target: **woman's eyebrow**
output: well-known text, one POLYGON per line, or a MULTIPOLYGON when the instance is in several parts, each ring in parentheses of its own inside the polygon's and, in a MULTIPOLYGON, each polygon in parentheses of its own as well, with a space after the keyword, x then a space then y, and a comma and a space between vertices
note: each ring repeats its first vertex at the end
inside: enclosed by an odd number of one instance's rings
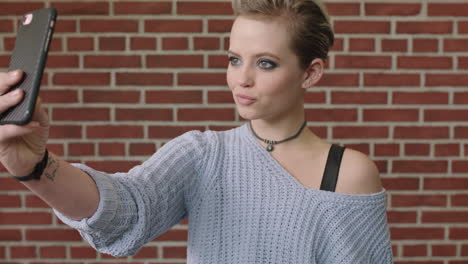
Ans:
MULTIPOLYGON (((259 53, 253 55, 257 58, 263 56, 269 56, 274 58, 278 60, 279 60, 281 59, 277 56, 269 52, 263 52, 259 53)), ((228 53, 232 54, 236 56, 241 57, 240 55, 230 50, 228 50, 228 53)))

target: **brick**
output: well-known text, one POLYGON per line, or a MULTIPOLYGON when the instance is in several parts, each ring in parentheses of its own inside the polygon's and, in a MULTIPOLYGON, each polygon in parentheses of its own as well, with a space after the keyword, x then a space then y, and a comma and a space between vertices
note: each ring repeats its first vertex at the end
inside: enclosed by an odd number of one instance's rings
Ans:
POLYGON ((458 57, 458 69, 468 69, 468 57, 458 57))
POLYGON ((332 48, 331 46, 330 51, 343 51, 344 49, 344 40, 341 38, 336 38, 336 35, 334 41, 332 48))
POLYGON ((64 154, 64 149, 63 144, 59 143, 53 144, 55 143, 47 143, 46 146, 49 150, 49 152, 55 153, 56 155, 63 156, 64 154))
POLYGON ((52 224, 52 218, 50 213, 29 212, 9 212, 11 213, 4 212, 0 212, 0 225, 37 225, 52 224))
POLYGON ((468 33, 468 21, 459 21, 458 24, 458 33, 464 34, 468 33))
POLYGON ((425 121, 431 122, 438 121, 468 121, 468 110, 446 110, 440 109, 433 110, 429 109, 425 111, 425 121))
POLYGON ((21 241, 22 239, 21 230, 17 229, 1 229, 0 236, 0 241, 5 241, 9 242, 14 241, 21 241))
POLYGON ((178 73, 178 84, 181 85, 195 85, 193 86, 199 85, 203 86, 210 85, 214 85, 225 86, 226 81, 225 77, 225 73, 178 73))
POLYGON ((229 33, 231 30, 234 20, 213 19, 212 19, 208 21, 208 32, 213 33, 229 33))
POLYGON ((143 126, 119 125, 108 125, 106 126, 88 126, 86 131, 87 138, 92 139, 99 139, 122 138, 129 138, 133 139, 138 138, 143 138, 143 126))
POLYGON ((148 55, 147 58, 147 67, 150 68, 203 68, 203 55, 148 55))
POLYGON ((116 73, 116 85, 140 85, 144 86, 147 85, 151 86, 158 85, 169 86, 173 85, 173 73, 116 73))
POLYGON ((84 86, 89 85, 93 86, 104 85, 110 85, 110 73, 89 73, 85 72, 75 73, 59 72, 61 73, 55 73, 52 78, 55 85, 70 85, 77 86, 75 85, 84 86))
POLYGON ((356 68, 363 69, 367 68, 372 69, 378 68, 379 69, 387 69, 391 68, 391 56, 363 56, 341 55, 336 55, 335 58, 335 68, 344 68, 351 69, 356 68))
POLYGON ((166 14, 172 14, 172 3, 169 1, 148 2, 138 1, 127 1, 123 2, 114 2, 114 14, 147 14, 151 15, 166 14))
MULTIPOLYGON (((387 94, 380 92, 332 92, 332 100, 334 104, 374 104, 385 103, 387 100, 387 94)), ((370 112, 366 112, 366 122, 367 120, 369 113, 370 112)), ((349 111, 349 113, 353 113, 354 111, 349 111)), ((378 112, 383 111, 381 110, 377 110, 378 112)))
POLYGON ((148 246, 143 248, 133 257, 136 259, 141 259, 148 258, 153 259, 158 258, 158 248, 156 247, 148 247, 148 246))
POLYGON ((186 2, 177 2, 177 13, 181 15, 232 15, 233 13, 231 3, 227 2, 203 2, 205 1, 190 2, 184 1, 186 2))
MULTIPOLYGON (((60 18, 59 17, 59 22, 57 22, 55 27, 54 34, 57 33, 72 33, 77 32, 77 22, 74 20, 68 20, 60 18)), ((50 44, 53 45, 53 44, 54 43, 50 44)))
MULTIPOLYGON (((392 122, 390 121, 399 122, 411 122, 411 121, 415 122, 419 120, 419 111, 416 109, 396 109, 392 110, 386 109, 365 109, 363 115, 363 119, 367 122, 373 122, 377 121, 384 122, 392 122)), ((380 100, 383 101, 385 100, 380 100)))
POLYGON ((450 227, 449 230, 449 239, 454 240, 467 240, 468 238, 468 228, 464 227, 450 227))
POLYGON ((432 256, 456 256, 456 245, 432 245, 432 256))
POLYGON ((194 109, 182 108, 178 109, 177 116, 178 121, 208 121, 208 120, 212 121, 216 120, 217 121, 234 121, 235 114, 234 109, 207 108, 196 108, 194 109))
POLYGON ((82 239, 78 232, 79 231, 67 229, 36 229, 38 230, 32 229, 28 229, 30 230, 26 230, 26 239, 32 241, 81 241, 82 239))
POLYGON ((110 108, 86 108, 80 107, 78 108, 54 108, 52 112, 52 119, 55 121, 110 121, 110 108))
POLYGON ((129 154, 133 156, 137 156, 142 155, 146 156, 151 155, 156 152, 156 147, 154 143, 131 143, 129 147, 129 154))
POLYGON ((36 251, 36 247, 34 246, 12 246, 10 249, 11 254, 11 258, 15 259, 16 258, 36 258, 37 256, 36 251))
POLYGON ((58 14, 63 15, 109 15, 109 2, 99 1, 101 2, 52 2, 50 6, 57 9, 58 14))
POLYGON ((13 32, 14 27, 13 26, 13 21, 8 19, 0 19, 0 32, 5 32, 10 33, 8 32, 13 32))
POLYGON ((350 39, 349 42, 349 50, 352 51, 375 51, 375 43, 374 39, 350 39))
POLYGON ((99 50, 106 51, 122 51, 126 49, 126 42, 125 37, 100 37, 99 40, 99 50))
POLYGON ((428 15, 431 16, 446 16, 450 17, 457 16, 468 16, 468 4, 464 3, 428 3, 428 15))
POLYGON ((193 38, 194 44, 194 50, 219 50, 220 48, 220 39, 215 37, 195 37, 193 38))
POLYGON ((360 15, 360 4, 358 3, 344 3, 346 2, 340 3, 334 3, 326 2, 325 5, 330 16, 356 16, 360 15))
POLYGON ((438 40, 436 39, 413 39, 413 51, 416 52, 437 52, 438 50, 438 40))
POLYGON ((145 95, 145 99, 146 99, 145 103, 154 104, 152 103, 161 104, 180 104, 178 103, 187 104, 203 104, 203 95, 202 91, 148 91, 145 95))
POLYGON ((70 37, 68 38, 67 39, 67 46, 69 51, 90 51, 94 50, 94 42, 93 38, 87 37, 70 37))
POLYGON ((323 86, 327 87, 334 86, 342 86, 346 87, 359 86, 359 74, 347 73, 325 73, 321 78, 319 82, 315 85, 318 86, 323 86))
POLYGON ((114 160, 110 161, 91 161, 84 163, 87 165, 97 170, 102 171, 109 173, 123 172, 127 172, 132 168, 140 164, 142 162, 130 161, 119 161, 114 160))
POLYGON ((402 73, 398 74, 387 73, 364 73, 364 86, 382 86, 401 87, 420 86, 421 83, 419 74, 406 74, 402 73))
POLYGON ((152 37, 134 37, 130 39, 130 48, 133 50, 156 50, 157 46, 156 38, 152 37))
POLYGON ((138 20, 112 19, 103 20, 95 19, 85 19, 80 21, 80 26, 81 32, 93 32, 97 33, 112 32, 128 32, 126 33, 134 32, 138 32, 138 20))
POLYGON ((40 249, 40 257, 43 258, 66 258, 66 248, 63 246, 42 246, 40 249))
POLYGON ((388 211, 387 214, 388 223, 392 224, 393 223, 416 223, 417 221, 417 212, 413 211, 388 211))
POLYGON ((444 39, 444 51, 447 52, 464 52, 468 51, 468 39, 444 39))
POLYGON ((430 211, 423 211, 421 221, 424 223, 466 223, 466 219, 468 219, 468 211, 434 211, 436 212, 430 211))
POLYGON ((454 206, 468 206, 468 194, 455 194, 457 195, 452 195, 451 200, 451 205, 454 206))
POLYGON ((84 57, 84 67, 89 68, 139 68, 142 66, 141 57, 138 55, 88 55, 84 57))
POLYGON ((440 227, 441 228, 423 227, 418 228, 414 227, 391 227, 390 232, 391 240, 421 240, 440 239, 444 239, 444 228, 440 227))
POLYGON ((388 190, 418 190, 419 188, 420 182, 419 178, 410 178, 401 177, 397 178, 383 178, 382 181, 382 185, 388 190))
POLYGON ((409 194, 407 195, 403 194, 399 195, 394 193, 392 196, 392 207, 418 207, 422 206, 443 207, 447 207, 447 195, 425 195, 409 194))
POLYGON ((397 67, 403 69, 450 69, 453 67, 452 58, 448 57, 436 57, 414 56, 399 56, 397 60, 397 67))
POLYGON ((186 258, 187 256, 186 251, 187 251, 186 247, 167 246, 163 246, 162 249, 164 259, 165 258, 171 259, 172 258, 186 258))
POLYGON ((41 89, 40 93, 41 99, 43 103, 77 103, 78 101, 78 95, 77 91, 73 90, 63 90, 53 89, 55 90, 47 89, 41 89))
POLYGON ((43 2, 33 1, 24 1, 6 2, 2 1, 4 2, 0 2, 0 16, 15 15, 22 15, 33 10, 40 9, 45 7, 45 5, 43 2))
POLYGON ((468 76, 465 74, 437 74, 427 73, 426 76, 426 86, 446 86, 463 87, 468 86, 468 76))
POLYGON ((70 251, 71 258, 78 259, 93 259, 97 257, 97 255, 96 250, 90 247, 72 247, 71 246, 70 251))
MULTIPOLYGON (((449 138, 449 130, 445 127, 424 126, 416 127, 402 127, 398 126, 394 128, 394 137, 404 139, 415 138, 424 139, 422 138, 431 139, 442 138, 446 139, 449 138)), ((436 165, 442 165, 441 163, 436 165)), ((428 165, 427 163, 423 165, 428 165)))
MULTIPOLYGON (((329 121, 335 119, 341 121, 356 121, 357 117, 357 111, 348 109, 325 109, 317 108, 315 109, 306 109, 306 116, 308 116, 308 121, 329 121), (318 115, 314 115, 315 112, 318 115)), ((341 133, 341 134, 337 131, 334 132, 340 137, 346 137, 351 136, 345 133, 341 133)), ((357 132, 362 128, 355 128, 357 132)), ((347 127, 341 129, 351 129, 347 127)), ((373 132, 378 131, 374 130, 373 132)))
POLYGON ((79 66, 79 57, 76 55, 49 55, 47 61, 47 68, 78 68, 79 66))
POLYGON ((68 150, 69 148, 69 155, 76 156, 91 156, 95 154, 94 148, 94 144, 92 143, 69 143, 68 150))
POLYGON ((202 32, 202 20, 178 20, 156 19, 151 20, 145 20, 145 32, 149 33, 153 32, 164 33, 189 33, 202 32))
POLYGON ((395 160, 393 164, 393 172, 404 173, 414 173, 418 172, 431 173, 442 173, 447 171, 448 164, 444 161, 435 161, 415 160, 395 160))
MULTIPOLYGON (((28 191, 29 189, 15 179, 11 178, 0 178, 0 191, 28 191)), ((4 167, 2 166, 0 166, 0 167, 4 167)))
POLYGON ((50 208, 50 206, 42 200, 42 199, 35 195, 28 195, 26 198, 26 207, 29 208, 50 208))
POLYGON ((173 109, 148 108, 140 108, 136 109, 128 108, 117 108, 116 110, 115 119, 118 121, 173 121, 173 109))
POLYGON ((467 190, 468 188, 468 179, 462 177, 458 178, 452 177, 445 177, 443 178, 425 178, 424 181, 424 189, 427 190, 467 190))
POLYGON ((232 92, 220 91, 208 91, 208 103, 234 103, 232 92))
POLYGON ((165 50, 187 50, 189 47, 188 38, 184 37, 167 37, 162 39, 162 49, 165 50))
POLYGON ((339 138, 343 139, 348 138, 348 139, 355 138, 353 139, 362 138, 375 138, 373 139, 382 138, 387 138, 389 134, 388 131, 388 127, 378 126, 373 127, 369 126, 338 126, 333 128, 333 137, 338 139, 339 138))
POLYGON ((82 136, 82 127, 79 125, 51 125, 51 127, 49 133, 49 138, 58 139, 64 139, 81 138, 82 136))
POLYGON ((116 91, 88 90, 83 90, 83 102, 88 103, 110 103, 114 104, 125 103, 138 103, 140 100, 140 91, 130 91, 120 90, 116 91))
POLYGON ((148 132, 148 137, 150 138, 167 139, 171 139, 181 135, 185 133, 186 132, 193 130, 198 130, 203 131, 205 127, 201 126, 150 126, 148 132))
POLYGON ((403 256, 407 257, 411 257, 426 256, 428 255, 427 246, 428 245, 404 245, 403 248, 403 256))
POLYGON ((368 16, 376 15, 377 16, 411 16, 420 14, 421 8, 421 4, 417 3, 412 3, 408 4, 404 3, 365 3, 365 14, 368 16))
POLYGON ((213 68, 226 69, 227 65, 229 64, 227 56, 223 55, 209 55, 208 58, 208 68, 213 68))
POLYGON ((382 21, 353 21, 351 20, 347 21, 343 21, 335 21, 334 26, 333 26, 335 34, 367 34, 371 33, 378 34, 386 34, 390 33, 390 22, 382 21))
POLYGON ((397 23, 396 33, 401 34, 448 34, 453 32, 453 23, 450 21, 435 21, 431 22, 423 21, 411 21, 405 22, 401 21, 397 23))
POLYGON ((21 200, 19 195, 1 195, 0 193, 0 208, 16 208, 21 207, 21 200))

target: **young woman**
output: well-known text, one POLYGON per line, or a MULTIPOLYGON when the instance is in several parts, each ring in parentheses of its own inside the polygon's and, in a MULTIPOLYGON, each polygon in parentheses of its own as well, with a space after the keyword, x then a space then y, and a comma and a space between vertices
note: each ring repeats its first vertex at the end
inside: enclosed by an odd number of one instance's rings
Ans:
MULTIPOLYGON (((25 176, 23 183, 51 206, 59 218, 78 231, 96 250, 116 256, 133 255, 146 244, 167 231, 187 216, 189 220, 189 234, 187 263, 305 263, 329 264, 338 263, 393 263, 386 213, 385 200, 386 193, 381 184, 376 166, 368 157, 360 152, 327 143, 307 128, 304 111, 304 96, 307 89, 314 86, 321 78, 328 51, 333 42, 333 33, 322 5, 314 0, 232 0, 236 16, 231 33, 228 57, 227 81, 240 115, 249 122, 228 131, 190 131, 170 141, 145 162, 126 173, 106 174, 81 164, 69 164, 45 150, 49 125, 46 113, 38 104, 33 122, 23 127, 8 125, 0 127, 0 160, 12 175, 25 176), (42 177, 29 181, 31 174, 42 177)), ((19 81, 21 73, 0 73, 0 94, 19 81)), ((9 93, 0 96, 0 112, 19 102, 22 96, 9 93)))

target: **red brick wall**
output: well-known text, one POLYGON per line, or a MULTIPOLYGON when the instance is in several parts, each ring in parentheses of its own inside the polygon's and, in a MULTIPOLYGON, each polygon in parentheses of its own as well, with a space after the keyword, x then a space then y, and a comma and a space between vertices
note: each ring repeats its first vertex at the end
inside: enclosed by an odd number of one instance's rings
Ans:
MULTIPOLYGON (((440 1, 344 1, 327 2, 334 26, 337 42, 330 55, 329 68, 322 82, 307 94, 307 114, 310 128, 324 139, 339 143, 367 154, 378 164, 385 187, 388 191, 388 215, 395 258, 397 264, 468 264, 468 110, 468 3, 440 1)), ((188 130, 223 129, 240 125, 243 121, 237 116, 230 92, 225 85, 226 49, 232 17, 229 3, 221 1, 204 2, 168 0, 137 2, 105 1, 0 1, 0 69, 6 70, 14 42, 16 16, 33 9, 52 6, 58 9, 59 17, 44 78, 41 95, 52 121, 49 149, 71 161, 79 161, 109 172, 126 170, 145 159, 170 139, 188 130)), ((96 252, 82 241, 78 233, 59 222, 46 205, 3 171, 0 176, 0 263, 184 263, 187 234, 186 220, 144 248, 138 255, 117 260, 96 252)))

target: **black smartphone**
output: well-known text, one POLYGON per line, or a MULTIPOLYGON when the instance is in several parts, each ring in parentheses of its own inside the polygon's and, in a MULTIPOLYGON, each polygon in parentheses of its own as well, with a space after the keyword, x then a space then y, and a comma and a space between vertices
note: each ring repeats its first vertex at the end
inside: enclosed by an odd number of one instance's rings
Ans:
POLYGON ((32 118, 38 94, 50 44, 55 26, 57 14, 56 9, 52 8, 44 8, 27 13, 21 17, 16 37, 14 49, 10 61, 8 71, 19 69, 24 72, 22 80, 16 85, 11 88, 8 92, 20 88, 24 90, 24 95, 23 99, 20 103, 0 114, 0 124, 12 124, 23 125, 29 123, 32 118))

